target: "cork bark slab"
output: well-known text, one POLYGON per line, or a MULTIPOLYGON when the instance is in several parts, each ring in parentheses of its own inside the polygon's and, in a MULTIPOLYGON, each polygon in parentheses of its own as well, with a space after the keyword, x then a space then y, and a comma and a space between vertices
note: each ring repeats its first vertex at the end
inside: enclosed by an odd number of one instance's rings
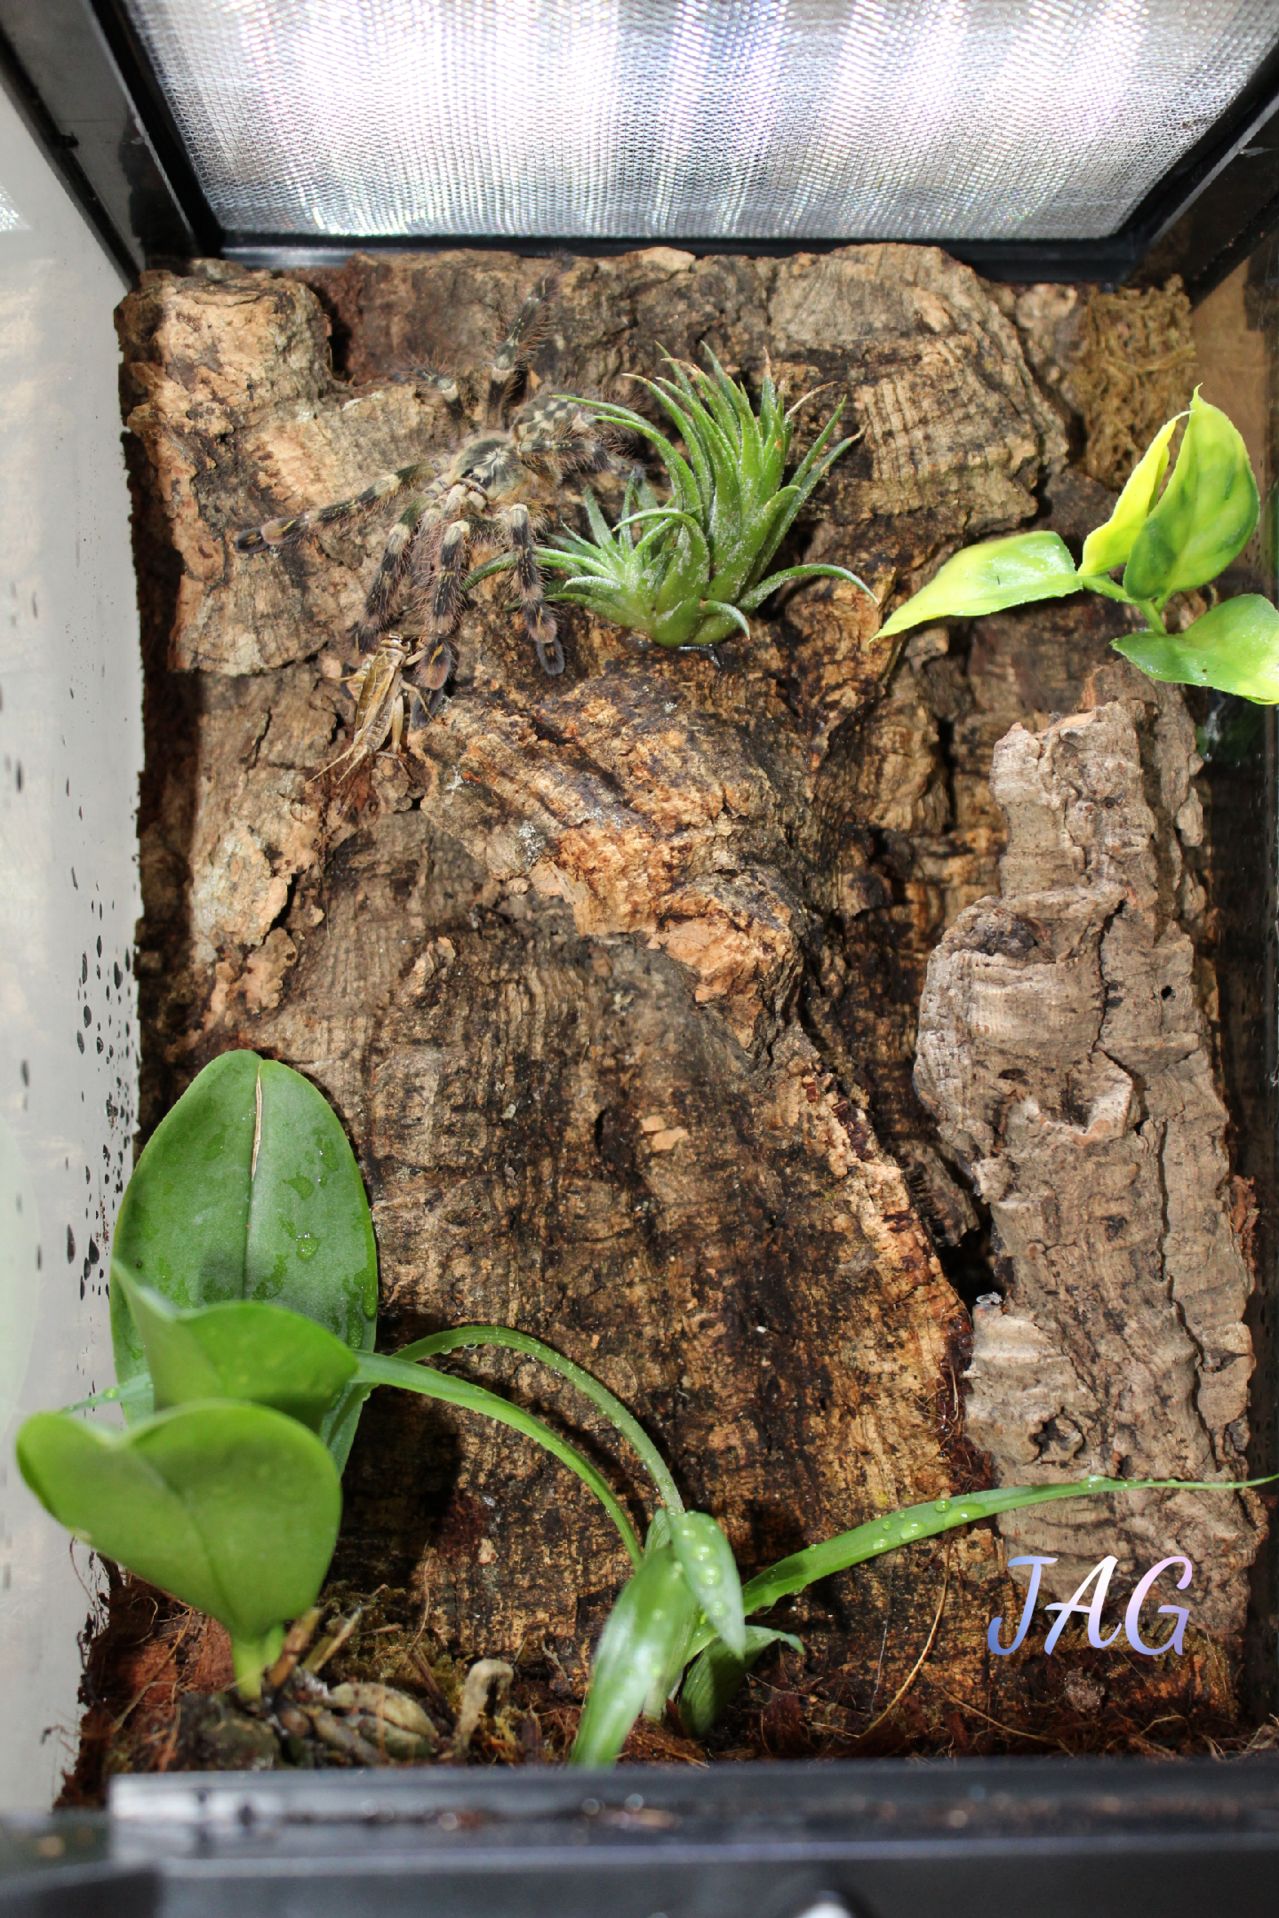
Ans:
MULTIPOLYGON (((120 311, 148 666, 148 767, 142 809, 146 1089, 153 1119, 212 1054, 245 1044, 297 1065, 332 1097, 360 1154, 381 1250, 385 1346, 459 1319, 499 1319, 546 1338, 601 1375, 647 1421, 691 1499, 723 1518, 746 1570, 893 1506, 972 1485, 955 1380, 968 1322, 932 1246, 967 1231, 973 1210, 908 1085, 926 953, 954 914, 990 888, 1003 827, 985 781, 994 738, 1045 703, 1073 708, 1086 669, 1105 654, 1112 608, 1053 608, 1037 630, 999 621, 966 666, 941 632, 921 636, 886 687, 875 609, 851 586, 804 587, 713 659, 664 655, 572 612, 562 620, 567 672, 549 682, 488 587, 462 621, 452 702, 421 738, 424 758, 380 762, 347 814, 323 822, 311 777, 333 752, 351 703, 336 681, 386 527, 350 526, 264 561, 235 556, 230 535, 267 515, 336 497, 450 439, 444 411, 401 377, 415 364, 481 365, 541 267, 505 254, 362 257, 313 283, 212 265, 183 277, 152 273, 120 311)), ((535 372, 546 387, 637 400, 625 376, 708 342, 731 372, 756 380, 767 358, 795 395, 826 383, 801 417, 800 445, 842 394, 857 438, 801 527, 793 555, 847 563, 883 593, 905 590, 962 541, 1023 523, 1066 452, 1061 420, 1029 371, 1017 327, 972 273, 931 249, 868 247, 779 262, 649 252, 569 264, 535 372)), ((368 1406, 348 1472, 339 1575, 412 1584, 428 1621, 464 1653, 509 1655, 547 1643, 580 1683, 593 1632, 626 1570, 612 1529, 557 1466, 512 1437, 379 1392, 368 1406)), ((848 1738, 891 1698, 919 1658, 948 1578, 934 1654, 910 1693, 916 1742, 953 1746, 956 1700, 1020 1721, 1034 1692, 985 1650, 988 1618, 1018 1605, 991 1531, 951 1546, 917 1546, 796 1606, 827 1734, 848 1738)), ((567 1423, 633 1497, 635 1467, 612 1437, 534 1369, 477 1359, 467 1367, 567 1423)), ((1229 1671, 1211 1662, 1141 1682, 1152 1708, 1185 1690, 1230 1710, 1229 1671)))
MULTIPOLYGON (((921 1011, 916 1084, 946 1143, 991 1209, 1003 1290, 977 1302, 967 1434, 992 1457, 1000 1482, 1049 1482, 1086 1475, 1204 1479, 1243 1476, 1252 1345, 1243 1314, 1252 1281, 1244 1240, 1249 1205, 1223 1149, 1228 1114, 1216 1088, 1193 935, 1205 905, 1203 891, 1183 867, 1182 846, 1202 839, 1193 731, 1178 692, 1157 689, 1127 669, 1108 669, 1102 684, 1127 693, 1033 733, 1018 725, 995 746, 990 788, 1008 820, 999 891, 962 912, 931 957, 921 1011)), ((1101 1556, 1114 1554, 1128 1580, 1171 1550, 1194 1563, 1196 1617, 1227 1636, 1242 1629, 1248 1569, 1260 1544, 1259 1507, 1247 1496, 1144 1493, 1118 1504, 1005 1515, 1000 1529, 1017 1552, 1057 1555, 1045 1584, 1066 1598, 1101 1556)))

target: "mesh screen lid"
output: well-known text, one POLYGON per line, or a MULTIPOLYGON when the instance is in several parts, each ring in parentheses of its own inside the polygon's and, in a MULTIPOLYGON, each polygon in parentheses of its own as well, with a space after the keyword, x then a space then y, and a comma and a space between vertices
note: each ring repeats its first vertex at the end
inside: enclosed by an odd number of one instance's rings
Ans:
POLYGON ((214 212, 229 231, 302 237, 557 236, 586 238, 1082 240, 1113 234, 1165 172, 1218 119, 1279 40, 1276 0, 751 0, 273 0, 126 0, 214 212))

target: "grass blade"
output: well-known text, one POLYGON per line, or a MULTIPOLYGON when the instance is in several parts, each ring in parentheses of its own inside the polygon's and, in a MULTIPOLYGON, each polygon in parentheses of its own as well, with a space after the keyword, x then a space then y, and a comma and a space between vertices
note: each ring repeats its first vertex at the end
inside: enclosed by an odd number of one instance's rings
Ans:
POLYGON ((621 1593, 604 1628, 593 1663, 591 1681, 570 1760, 573 1766, 602 1766, 614 1763, 633 1724, 655 1693, 661 1693, 685 1646, 696 1608, 691 1589, 671 1546, 664 1544, 651 1552, 621 1593))
POLYGON ((959 1525, 1007 1511, 1068 1498, 1151 1489, 1235 1491, 1251 1485, 1270 1483, 1270 1479, 1193 1482, 1173 1480, 1120 1480, 1094 1477, 1063 1485, 1006 1487, 935 1500, 898 1510, 791 1555, 754 1577, 742 1591, 747 1614, 757 1612, 825 1577, 923 1537, 934 1536, 959 1525))
POLYGON ((456 1327, 427 1337, 401 1349, 395 1357, 411 1361, 467 1347, 490 1344, 516 1350, 539 1360, 577 1388, 626 1438, 650 1474, 662 1502, 672 1514, 683 1514, 684 1506, 675 1482, 655 1445, 626 1406, 597 1379, 550 1346, 532 1336, 507 1328, 484 1324, 456 1327))
POLYGON ((760 1656, 774 1643, 782 1641, 798 1652, 803 1650, 802 1642, 791 1633, 748 1625, 745 1629, 743 1649, 740 1656, 720 1638, 705 1646, 690 1666, 681 1689, 679 1701, 680 1718, 689 1736, 701 1739, 711 1730, 760 1656))
POLYGON ((709 1515, 697 1512, 681 1512, 670 1516, 671 1545, 702 1611, 721 1639, 741 1658, 746 1654, 746 1628, 740 1580, 731 1547, 721 1527, 709 1515))
POLYGON ((643 1553, 628 1516, 601 1473, 570 1444, 532 1414, 482 1387, 399 1357, 366 1354, 359 1356, 358 1381, 374 1386, 385 1384, 416 1392, 494 1419, 537 1441, 576 1474, 595 1493, 615 1523, 633 1563, 639 1565, 643 1553))
POLYGON ((754 611, 780 586, 788 581, 818 577, 839 578, 856 585, 874 601, 875 595, 861 578, 847 569, 830 564, 813 564, 790 567, 774 574, 742 595, 739 603, 745 611, 754 611))

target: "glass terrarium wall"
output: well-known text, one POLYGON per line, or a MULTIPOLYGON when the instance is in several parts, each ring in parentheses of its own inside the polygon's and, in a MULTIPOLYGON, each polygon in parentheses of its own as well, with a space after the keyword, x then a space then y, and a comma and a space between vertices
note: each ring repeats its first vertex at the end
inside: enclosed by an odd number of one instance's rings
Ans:
POLYGON ((4 1672, 6 1733, 0 1744, 0 1808, 48 1807, 66 1759, 63 1737, 76 1726, 81 1634, 94 1575, 86 1551, 74 1548, 27 1492, 13 1463, 12 1434, 26 1411, 75 1399, 109 1382, 105 1253, 122 1183, 131 1164, 136 1101, 137 1033, 131 954, 139 907, 135 821, 141 750, 141 687, 127 489, 120 441, 113 311, 124 284, 5 94, 0 94, 0 1082, 0 1671, 4 1672))

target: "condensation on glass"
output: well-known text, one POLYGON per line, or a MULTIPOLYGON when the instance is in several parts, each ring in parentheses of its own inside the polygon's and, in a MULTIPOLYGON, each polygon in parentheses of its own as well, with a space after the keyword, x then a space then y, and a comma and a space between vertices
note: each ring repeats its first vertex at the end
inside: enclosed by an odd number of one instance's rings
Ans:
POLYGON ((0 93, 0 1664, 5 1705, 0 1723, 0 1811, 48 1807, 74 1747, 82 1633, 97 1575, 89 1555, 43 1512, 21 1481, 13 1457, 14 1430, 26 1411, 65 1404, 113 1382, 105 1289, 108 1238, 132 1154, 137 1078, 137 1015, 131 955, 139 903, 136 838, 137 779, 141 762, 141 688, 127 488, 121 449, 112 311, 125 287, 4 94, 0 93))
POLYGON ((1115 232, 1156 182, 1222 114, 1279 39, 1275 0, 763 0, 739 7, 720 0, 432 0, 126 0, 213 209, 226 229, 284 236, 509 236, 1053 240, 1099 238, 1115 232))

